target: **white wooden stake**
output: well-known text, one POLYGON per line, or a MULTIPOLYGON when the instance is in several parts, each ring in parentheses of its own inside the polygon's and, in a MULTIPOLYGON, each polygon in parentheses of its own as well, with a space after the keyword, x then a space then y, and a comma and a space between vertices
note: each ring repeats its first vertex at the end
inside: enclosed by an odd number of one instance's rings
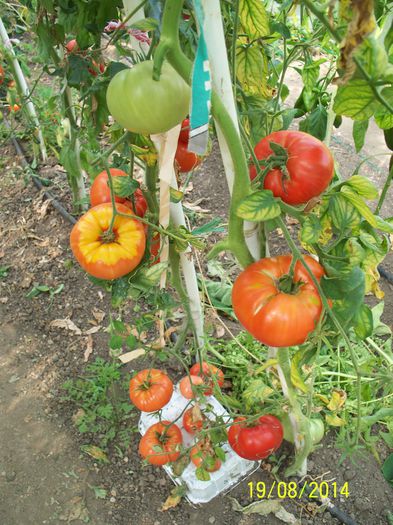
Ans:
MULTIPOLYGON (((130 35, 131 45, 132 49, 136 51, 141 51, 145 54, 149 51, 149 46, 146 42, 141 42, 134 37, 135 36, 130 35)), ((127 16, 136 9, 141 2, 140 0, 123 0, 124 11, 127 16)), ((127 26, 131 26, 134 23, 140 20, 145 18, 144 10, 142 6, 127 22, 127 26)))
POLYGON ((12 59, 12 63, 16 78, 15 80, 23 96, 26 97, 26 101, 25 105, 27 112, 36 128, 40 147, 41 156, 43 162, 47 162, 47 152, 39 121, 37 115, 33 102, 30 99, 30 91, 26 80, 16 56, 11 42, 9 38, 1 17, 0 18, 0 35, 5 47, 12 59))
MULTIPOLYGON (((224 104, 232 119, 239 133, 238 118, 237 111, 233 93, 226 46, 219 0, 201 0, 205 16, 204 29, 206 43, 208 51, 212 78, 212 85, 224 104)), ((234 181, 234 168, 230 153, 222 132, 216 122, 217 135, 225 172, 230 193, 232 193, 234 181)), ((260 244, 258 236, 258 229, 256 223, 245 221, 244 228, 247 245, 252 255, 256 260, 260 259, 260 244)))

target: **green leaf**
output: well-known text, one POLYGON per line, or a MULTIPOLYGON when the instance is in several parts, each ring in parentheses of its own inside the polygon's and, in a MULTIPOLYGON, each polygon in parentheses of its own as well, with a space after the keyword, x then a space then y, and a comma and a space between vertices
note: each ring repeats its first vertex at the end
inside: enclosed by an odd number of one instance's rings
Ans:
POLYGON ((382 472, 386 480, 393 486, 393 453, 387 457, 382 467, 382 472))
POLYGON ((259 222, 278 217, 281 212, 280 206, 270 190, 262 190, 252 194, 243 199, 237 209, 237 215, 246 220, 253 222, 259 222))
MULTIPOLYGON (((390 113, 384 105, 379 104, 377 109, 375 113, 375 120, 378 126, 382 129, 389 129, 393 127, 393 113, 390 113)), ((385 98, 390 105, 393 106, 393 87, 386 87, 381 91, 381 95, 385 98)))
POLYGON ((284 37, 284 38, 289 39, 291 38, 291 34, 290 30, 288 26, 281 22, 273 21, 270 26, 271 28, 271 32, 274 33, 278 33, 284 37))
POLYGON ((205 469, 201 467, 197 467, 195 473, 197 479, 201 481, 209 481, 210 479, 210 475, 205 469))
POLYGON ((153 31, 159 28, 159 21, 153 18, 145 18, 131 24, 131 28, 146 32, 153 31))
POLYGON ((291 363, 291 369, 290 374, 291 380, 295 387, 302 391, 304 393, 308 393, 309 389, 305 383, 301 375, 300 368, 300 362, 302 361, 304 352, 302 348, 301 350, 297 351, 293 357, 291 363))
POLYGON ((304 68, 301 70, 301 74, 304 86, 306 90, 311 92, 315 88, 319 75, 320 69, 319 64, 315 64, 312 62, 306 64, 304 68))
POLYGON ((357 154, 363 148, 366 134, 368 128, 369 122, 369 120, 354 120, 353 125, 353 131, 352 131, 355 147, 357 154))
POLYGON ((374 93, 366 80, 357 79, 349 81, 346 85, 339 87, 336 95, 333 109, 337 114, 347 116, 355 120, 363 121, 369 119, 374 113, 378 105, 374 93))
POLYGON ((326 134, 328 117, 326 108, 322 105, 318 105, 306 118, 300 122, 299 127, 300 131, 306 132, 321 140, 325 138, 326 134))
POLYGON ((267 99, 269 95, 269 90, 267 86, 268 70, 267 59, 262 48, 255 46, 248 46, 238 45, 236 52, 236 75, 238 80, 241 85, 243 90, 246 95, 261 95, 267 99))
POLYGON ((112 177, 113 188, 115 195, 122 198, 131 197, 139 186, 139 184, 136 180, 132 179, 128 176, 112 177))
POLYGON ((356 316, 363 303, 366 286, 364 272, 358 267, 354 267, 351 271, 341 273, 333 277, 328 277, 324 276, 321 280, 321 285, 323 290, 328 297, 335 300, 333 309, 343 325, 347 327, 351 325, 353 320, 356 316))
POLYGON ((0 266, 0 278, 4 278, 7 277, 8 273, 8 271, 11 266, 0 266))
POLYGON ((92 486, 90 487, 93 491, 96 499, 105 499, 105 498, 107 495, 107 490, 103 488, 96 486, 92 486))
POLYGON ((109 460, 106 453, 100 448, 94 445, 83 445, 82 447, 81 445, 81 450, 95 459, 104 463, 109 463, 109 460))
POLYGON ((115 334, 111 335, 109 342, 109 347, 113 350, 119 349, 122 348, 123 342, 123 338, 119 335, 113 335, 115 334))
POLYGON ((213 448, 216 456, 223 462, 227 461, 226 460, 226 456, 224 451, 221 447, 217 446, 213 448))
POLYGON ((112 306, 116 308, 120 306, 127 298, 129 293, 130 287, 128 277, 124 277, 114 281, 111 290, 111 295, 112 293, 111 300, 112 306))
POLYGON ((371 309, 366 305, 362 304, 354 319, 355 324, 354 325, 354 329, 356 334, 359 338, 363 340, 366 338, 371 336, 373 332, 373 317, 371 309))
POLYGON ((302 225, 301 234, 301 241, 306 244, 312 244, 317 243, 320 235, 322 231, 322 227, 320 221, 316 215, 312 214, 307 215, 302 225))
POLYGON ((216 217, 202 226, 195 228, 191 231, 194 236, 201 236, 206 235, 211 233, 215 233, 224 232, 226 228, 221 224, 223 223, 222 218, 218 217, 216 217))
POLYGON ((393 233, 393 226, 392 219, 385 220, 378 216, 375 216, 375 218, 377 222, 377 228, 382 231, 388 233, 393 233))
POLYGON ((353 230, 359 226, 361 220, 361 216, 352 204, 346 200, 342 194, 338 193, 339 194, 333 194, 329 202, 329 213, 333 224, 337 229, 338 231, 343 232, 347 230, 353 230))
POLYGON ((370 209, 361 197, 356 193, 346 186, 343 186, 341 193, 357 210, 370 225, 377 228, 377 221, 374 215, 370 209))
POLYGON ((239 5, 239 14, 241 25, 249 37, 252 39, 270 35, 269 24, 269 20, 263 2, 260 0, 240 0, 239 5))
POLYGON ((345 185, 349 186, 355 190, 358 195, 362 196, 367 199, 372 200, 377 198, 379 194, 378 189, 375 184, 365 177, 358 175, 354 175, 348 179, 345 183, 345 185))
POLYGON ((167 263, 160 262, 149 267, 142 268, 132 280, 132 285, 142 289, 146 290, 150 289, 158 284, 160 280, 162 273, 167 269, 167 263))

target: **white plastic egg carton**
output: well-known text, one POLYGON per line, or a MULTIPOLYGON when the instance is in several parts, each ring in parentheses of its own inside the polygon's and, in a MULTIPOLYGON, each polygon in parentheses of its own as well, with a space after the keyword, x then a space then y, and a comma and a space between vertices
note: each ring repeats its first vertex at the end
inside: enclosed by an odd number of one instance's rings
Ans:
MULTIPOLYGON (((195 504, 206 503, 218 495, 227 492, 255 471, 259 467, 260 462, 246 460, 238 456, 231 448, 227 442, 222 447, 226 456, 226 460, 218 471, 210 473, 210 481, 201 481, 196 478, 195 472, 196 466, 191 462, 179 477, 175 476, 170 466, 166 465, 163 468, 176 485, 186 485, 188 489, 186 497, 190 502, 195 504)), ((177 384, 170 401, 162 410, 161 420, 173 421, 178 418, 189 401, 180 394, 177 384)), ((201 407, 208 418, 213 419, 217 416, 222 416, 225 421, 229 421, 229 414, 214 396, 207 396, 205 404, 201 407)), ((159 421, 157 414, 142 413, 139 422, 139 430, 142 436, 150 426, 159 421)), ((195 441, 194 437, 184 430, 182 423, 182 416, 175 423, 181 429, 183 437, 183 443, 187 448, 195 441)))

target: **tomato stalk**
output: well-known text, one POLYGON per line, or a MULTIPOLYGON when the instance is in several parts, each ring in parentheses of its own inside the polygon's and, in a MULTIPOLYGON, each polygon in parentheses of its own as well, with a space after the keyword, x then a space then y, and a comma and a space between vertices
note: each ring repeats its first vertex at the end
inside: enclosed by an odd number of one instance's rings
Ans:
POLYGON ((390 168, 389 173, 384 184, 379 200, 376 207, 375 214, 377 215, 379 214, 383 204, 386 197, 387 192, 392 182, 393 176, 393 162, 390 163, 390 168))
MULTIPOLYGON (((242 267, 246 267, 253 262, 253 258, 246 244, 243 228, 243 220, 238 217, 236 211, 239 204, 250 192, 250 184, 246 159, 241 141, 236 128, 231 118, 216 92, 212 90, 212 114, 224 136, 230 152, 235 171, 235 180, 229 213, 228 239, 225 245, 235 256, 242 267)), ((165 57, 185 81, 189 84, 192 68, 192 63, 182 52, 178 35, 180 18, 184 0, 168 0, 165 4, 162 22, 162 30, 160 42, 156 50, 155 71, 159 71, 165 57)))

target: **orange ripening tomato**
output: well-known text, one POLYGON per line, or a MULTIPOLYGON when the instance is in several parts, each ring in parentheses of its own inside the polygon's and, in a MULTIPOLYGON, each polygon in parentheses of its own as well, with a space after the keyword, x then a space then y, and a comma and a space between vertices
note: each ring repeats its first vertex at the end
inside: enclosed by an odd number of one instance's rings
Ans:
POLYGON ((197 393, 193 391, 193 386, 203 385, 203 380, 201 377, 192 375, 190 376, 186 376, 182 378, 179 384, 180 391, 183 396, 187 399, 193 399, 195 398, 197 393))
POLYGON ((100 73, 104 73, 105 71, 105 64, 101 62, 99 63, 98 63, 94 60, 92 60, 92 67, 87 70, 94 76, 97 76, 99 72, 100 73))
POLYGON ((0 64, 0 86, 4 81, 4 70, 2 66, 0 64))
POLYGON ((171 398, 173 391, 173 384, 170 378, 163 372, 157 369, 145 369, 136 374, 130 381, 129 388, 130 401, 140 410, 144 412, 153 412, 160 409, 166 405, 171 398))
POLYGON ((201 376, 208 387, 204 392, 205 395, 211 395, 215 383, 213 377, 217 382, 220 389, 224 383, 224 375, 222 371, 215 366, 206 362, 202 362, 202 371, 201 366, 198 362, 192 366, 190 370, 190 374, 193 375, 201 376))
POLYGON ((85 271, 97 278, 108 280, 116 279, 129 273, 139 264, 144 254, 146 240, 143 226, 126 206, 116 203, 116 210, 130 217, 116 216, 113 227, 113 236, 109 238, 107 232, 111 223, 113 212, 112 205, 105 203, 92 208, 81 217, 72 229, 70 238, 71 248, 76 259, 85 271))
MULTIPOLYGON (((95 177, 90 190, 90 201, 92 207, 102 203, 111 203, 110 190, 108 183, 108 173, 104 170, 95 177)), ((137 188, 133 195, 135 206, 135 210, 131 199, 115 196, 115 201, 123 204, 140 217, 144 216, 147 210, 147 203, 141 190, 137 188)), ((128 174, 122 170, 115 168, 108 169, 113 177, 128 177, 128 174)))
POLYGON ((201 157, 194 153, 195 152, 188 151, 186 143, 179 141, 177 147, 175 158, 175 165, 179 173, 186 173, 191 171, 197 167, 201 162, 201 157))
POLYGON ((13 104, 9 106, 9 111, 12 112, 16 113, 16 112, 20 111, 21 108, 20 105, 16 104, 13 104))
POLYGON ((181 431, 176 424, 172 424, 168 421, 162 421, 149 427, 139 443, 139 454, 151 464, 161 466, 177 460, 180 454, 180 447, 183 441, 181 431))
POLYGON ((183 415, 183 427, 189 434, 194 434, 203 429, 203 423, 205 419, 198 405, 195 405, 186 410, 183 415))
POLYGON ((71 39, 73 40, 68 41, 65 46, 68 53, 72 53, 77 51, 78 49, 78 45, 76 39, 71 39))
POLYGON ((202 440, 197 443, 190 451, 190 457, 192 462, 197 468, 201 467, 208 472, 214 472, 220 469, 221 465, 221 461, 216 455, 213 450, 212 446, 208 440, 202 440))
MULTIPOLYGON (((304 343, 307 337, 315 328, 319 320, 322 309, 321 299, 307 271, 299 261, 296 262, 292 279, 288 274, 292 258, 291 254, 270 258, 264 258, 248 266, 235 280, 232 292, 232 301, 235 314, 242 325, 259 341, 269 346, 276 347, 283 347, 297 345, 304 343)), ((325 273, 322 266, 311 257, 306 255, 305 260, 318 282, 325 273)))

